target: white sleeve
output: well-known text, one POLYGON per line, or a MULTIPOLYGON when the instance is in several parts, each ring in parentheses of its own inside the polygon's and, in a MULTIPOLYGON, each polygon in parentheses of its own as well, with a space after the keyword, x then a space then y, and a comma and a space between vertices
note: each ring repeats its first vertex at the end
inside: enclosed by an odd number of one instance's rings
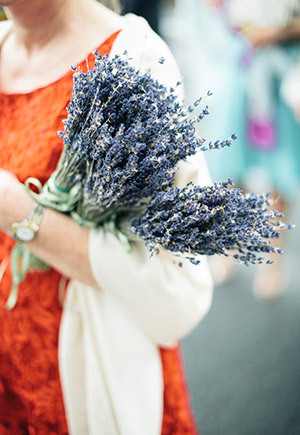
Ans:
MULTIPOLYGON (((112 293, 122 304, 124 308, 142 331, 159 345, 168 346, 191 331, 205 315, 210 307, 212 296, 212 281, 205 257, 201 257, 201 263, 197 266, 191 265, 187 260, 183 260, 183 267, 178 266, 178 258, 162 250, 159 254, 150 258, 148 250, 143 243, 134 243, 133 252, 128 253, 115 237, 99 228, 90 231, 89 248, 90 261, 93 274, 101 289, 112 293)), ((143 19, 131 15, 126 18, 129 22, 120 33, 114 45, 114 50, 111 54, 122 53, 126 49, 133 58, 137 67, 143 68, 147 66, 156 68, 155 74, 160 81, 173 86, 180 78, 177 66, 166 44, 154 33, 143 19), (160 66, 157 61, 160 57, 164 57, 166 62, 160 66), (131 53, 130 47, 135 47, 135 52, 131 53)), ((210 182, 205 161, 201 156, 182 163, 176 181, 180 186, 190 180, 200 183, 210 182)))
POLYGON ((212 294, 212 282, 205 258, 201 259, 200 265, 195 266, 186 261, 181 268, 175 262, 173 256, 164 251, 150 258, 147 248, 141 243, 134 243, 133 252, 128 253, 116 238, 112 234, 99 230, 91 230, 89 248, 91 265, 94 276, 101 289, 110 292, 120 301, 127 312, 145 334, 154 340, 157 344, 168 346, 191 331, 205 315, 210 307, 212 294))

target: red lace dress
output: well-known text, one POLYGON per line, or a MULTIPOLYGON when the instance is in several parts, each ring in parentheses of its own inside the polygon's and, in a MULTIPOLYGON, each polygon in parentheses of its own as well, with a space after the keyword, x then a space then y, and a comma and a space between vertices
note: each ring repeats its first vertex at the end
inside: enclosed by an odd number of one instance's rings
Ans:
MULTIPOLYGON (((11 271, 8 265, 0 285, 0 435, 38 434, 43 435, 63 435, 68 433, 58 369, 58 335, 62 310, 58 300, 59 273, 52 269, 45 272, 34 272, 29 274, 19 288, 19 297, 16 307, 10 311, 3 310, 11 285, 11 271)), ((72 90, 72 70, 63 77, 50 85, 27 94, 6 95, 0 93, 0 167, 13 172, 23 183, 28 176, 36 177, 43 183, 47 180, 55 168, 62 150, 62 142, 57 135, 57 131, 63 128, 62 122, 67 116, 66 107, 70 99, 72 90)), ((179 350, 161 350, 165 388, 164 397, 164 411, 162 435, 192 434, 196 432, 193 419, 190 413, 179 350)), ((14 244, 13 240, 0 231, 0 261, 8 257, 14 244)), ((99 54, 108 53, 118 32, 105 41, 99 48, 99 54)), ((89 68, 93 66, 94 55, 88 57, 89 68)), ((86 60, 80 66, 83 71, 86 67, 86 60)))

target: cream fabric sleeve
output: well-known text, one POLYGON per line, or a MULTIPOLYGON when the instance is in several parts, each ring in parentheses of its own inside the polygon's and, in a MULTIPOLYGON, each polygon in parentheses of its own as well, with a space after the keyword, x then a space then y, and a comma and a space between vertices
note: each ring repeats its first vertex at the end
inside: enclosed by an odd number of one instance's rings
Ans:
MULTIPOLYGON (((191 331, 205 315, 210 307, 212 296, 212 281, 205 257, 202 256, 200 265, 196 266, 191 265, 187 260, 183 261, 183 267, 178 267, 178 258, 162 250, 159 255, 154 255, 151 259, 148 250, 143 243, 134 243, 132 252, 128 254, 113 234, 105 233, 102 228, 90 230, 89 252, 92 271, 97 282, 102 289, 113 294, 120 301, 124 308, 140 329, 158 345, 168 346, 191 331)), ((169 86, 174 86, 180 78, 179 72, 175 62, 166 44, 151 30, 146 21, 133 15, 129 15, 125 17, 125 25, 116 40, 111 56, 117 53, 122 54, 126 48, 133 60, 135 66, 142 69, 150 69, 157 79, 169 86), (163 65, 158 64, 159 57, 164 57, 165 61, 163 65)), ((177 184, 183 184, 191 179, 198 183, 209 182, 208 172, 203 157, 197 157, 182 163, 177 175, 177 184)))

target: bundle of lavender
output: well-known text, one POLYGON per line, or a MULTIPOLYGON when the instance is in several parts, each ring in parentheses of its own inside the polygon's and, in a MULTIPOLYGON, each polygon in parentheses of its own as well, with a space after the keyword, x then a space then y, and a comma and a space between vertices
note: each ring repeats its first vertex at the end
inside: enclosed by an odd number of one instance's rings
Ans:
MULTIPOLYGON (((207 149, 204 139, 195 135, 195 124, 208 113, 206 106, 198 117, 192 119, 188 116, 189 110, 180 105, 173 89, 169 90, 151 77, 150 73, 142 73, 130 66, 129 61, 119 56, 109 59, 96 55, 95 68, 85 73, 79 71, 75 73, 72 99, 68 107, 68 116, 64 123, 64 131, 59 133, 64 143, 64 149, 57 169, 38 197, 38 202, 65 212, 70 211, 73 218, 86 225, 96 226, 108 220, 110 216, 135 209, 139 209, 146 199, 153 198, 158 192, 167 190, 173 185, 177 161, 183 160, 201 150, 207 149)), ((208 149, 219 148, 230 144, 233 138, 226 141, 208 144, 208 149)))
MULTIPOLYGON (((183 253, 194 263, 198 254, 206 255, 234 253, 235 257, 246 264, 262 262, 259 253, 277 251, 270 244, 269 239, 279 236, 279 231, 287 226, 272 221, 280 215, 269 211, 269 196, 245 195, 237 189, 233 189, 230 182, 204 187, 189 185, 180 190, 174 187, 174 178, 178 162, 201 151, 220 148, 230 145, 235 135, 227 140, 206 144, 205 139, 197 135, 195 126, 209 112, 206 105, 197 116, 190 116, 202 99, 197 100, 192 107, 185 108, 178 100, 174 89, 168 89, 157 81, 148 73, 143 73, 132 67, 127 59, 116 55, 112 60, 96 55, 95 68, 85 73, 78 71, 74 73, 73 93, 68 109, 68 116, 64 123, 64 132, 58 132, 64 143, 63 152, 55 172, 42 189, 37 180, 29 179, 26 185, 35 184, 40 190, 39 194, 31 193, 39 203, 68 214, 80 224, 95 227, 101 225, 113 232, 123 241, 135 237, 141 238, 153 253, 163 248, 178 254, 183 253)), ((11 308, 16 300, 16 293, 12 298, 11 308)), ((15 276, 15 281, 20 283, 20 276, 15 276)), ((18 258, 22 256, 18 247, 18 258)), ((36 264, 32 258, 29 264, 36 264)))
POLYGON ((95 54, 95 67, 86 73, 75 70, 72 99, 68 107, 68 116, 64 123, 64 131, 58 132, 64 143, 63 153, 55 172, 36 198, 40 203, 70 214, 79 223, 88 226, 104 225, 119 235, 118 225, 129 238, 136 236, 142 239, 152 252, 162 248, 179 253, 187 253, 192 262, 196 255, 232 254, 246 264, 263 262, 258 253, 280 251, 270 245, 270 239, 279 237, 279 230, 288 227, 278 220, 282 215, 270 210, 270 199, 268 195, 246 195, 233 187, 230 181, 205 187, 190 185, 181 190, 173 186, 177 162, 199 152, 229 146, 236 135, 226 140, 206 144, 204 138, 197 135, 195 126, 208 114, 208 106, 204 107, 197 116, 191 116, 201 101, 197 99, 192 108, 179 103, 174 89, 168 89, 152 77, 150 73, 143 73, 130 65, 130 61, 124 56, 116 56, 111 59, 95 54))

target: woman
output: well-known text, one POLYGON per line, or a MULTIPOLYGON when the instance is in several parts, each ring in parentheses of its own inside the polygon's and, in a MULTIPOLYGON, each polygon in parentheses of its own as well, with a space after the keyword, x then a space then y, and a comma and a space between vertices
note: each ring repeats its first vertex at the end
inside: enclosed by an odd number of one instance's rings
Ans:
MULTIPOLYGON (((12 311, 0 310, 1 345, 0 350, 0 432, 4 434, 67 434, 170 434, 195 433, 196 429, 186 401, 187 397, 176 343, 201 320, 209 308, 211 300, 211 281, 204 258, 198 269, 187 263, 180 269, 169 254, 162 252, 151 260, 144 245, 136 243, 131 254, 127 253, 115 238, 101 229, 89 230, 79 226, 68 217, 50 209, 37 210, 33 200, 21 185, 28 176, 34 176, 44 183, 55 169, 63 145, 55 132, 62 128, 62 121, 67 115, 66 108, 72 93, 72 76, 70 65, 78 65, 82 70, 93 65, 92 51, 97 47, 100 54, 121 54, 126 48, 138 68, 153 68, 158 79, 170 85, 178 81, 178 71, 169 50, 143 19, 130 15, 122 17, 93 0, 1 0, 10 21, 1 25, 0 78, 0 249, 3 276, 0 287, 1 306, 5 305, 11 283, 10 265, 6 267, 6 261, 15 242, 12 224, 34 217, 40 226, 30 241, 24 243, 33 253, 53 267, 44 273, 29 273, 20 287, 18 303, 12 311), (69 279, 63 311, 58 299, 58 289, 62 274, 69 279), (156 60, 165 56, 166 62, 158 68, 156 60)), ((201 173, 200 183, 208 179, 204 161, 181 164, 177 183, 183 183, 201 173)))

